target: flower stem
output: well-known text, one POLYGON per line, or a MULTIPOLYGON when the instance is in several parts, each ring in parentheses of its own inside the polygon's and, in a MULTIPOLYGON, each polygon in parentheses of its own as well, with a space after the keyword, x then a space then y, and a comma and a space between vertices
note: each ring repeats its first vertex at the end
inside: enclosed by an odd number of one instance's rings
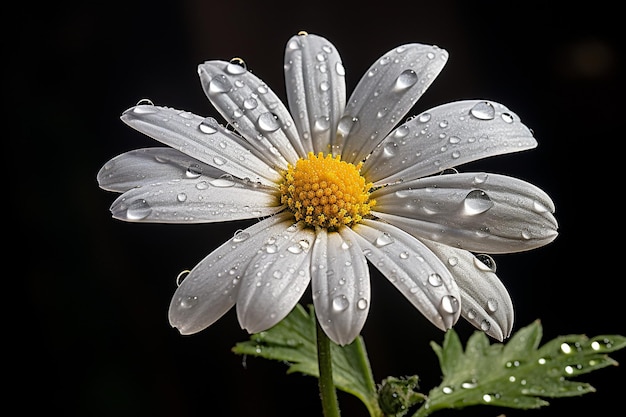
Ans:
POLYGON ((332 370, 331 341, 321 327, 316 317, 316 329, 317 349, 319 373, 319 385, 320 395, 324 417, 339 417, 340 415, 336 391, 333 381, 332 370))

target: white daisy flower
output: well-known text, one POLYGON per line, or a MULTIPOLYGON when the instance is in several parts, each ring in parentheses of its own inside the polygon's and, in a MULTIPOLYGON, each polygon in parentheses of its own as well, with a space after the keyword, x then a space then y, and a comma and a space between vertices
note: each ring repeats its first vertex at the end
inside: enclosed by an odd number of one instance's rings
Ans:
POLYGON ((323 330, 336 344, 347 345, 362 331, 372 299, 368 262, 375 267, 433 324, 445 331, 461 316, 499 341, 512 331, 514 313, 510 296, 497 276, 489 254, 529 250, 549 243, 558 235, 553 202, 542 190, 522 180, 491 173, 475 172, 459 173, 452 168, 481 158, 534 148, 537 142, 518 116, 503 105, 487 100, 469 100, 440 105, 411 118, 403 119, 446 64, 448 53, 439 47, 414 43, 394 48, 374 62, 346 101, 345 70, 335 46, 323 37, 300 32, 286 44, 284 68, 289 109, 263 81, 251 73, 241 59, 205 62, 198 67, 201 84, 209 100, 228 122, 225 128, 212 118, 142 102, 124 112, 121 119, 131 127, 169 146, 128 151, 106 163, 97 175, 101 188, 122 193, 110 207, 114 218, 127 221, 174 223, 206 223, 258 218, 258 223, 238 232, 194 267, 176 290, 169 309, 170 324, 186 335, 206 329, 235 305, 239 322, 250 334, 267 330, 282 320, 299 301, 311 283, 314 308, 323 330))

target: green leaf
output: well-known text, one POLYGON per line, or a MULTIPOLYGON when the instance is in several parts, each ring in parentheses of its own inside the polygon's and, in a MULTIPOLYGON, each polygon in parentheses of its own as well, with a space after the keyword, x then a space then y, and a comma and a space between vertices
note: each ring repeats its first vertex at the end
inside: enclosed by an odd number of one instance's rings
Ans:
POLYGON ((578 396, 596 390, 589 384, 568 379, 618 363, 606 354, 626 347, 626 338, 619 335, 606 335, 589 338, 583 335, 560 336, 539 347, 542 334, 541 324, 538 320, 514 334, 506 344, 497 343, 491 344, 484 333, 477 331, 470 336, 464 352, 458 336, 452 329, 447 332, 442 347, 431 341, 432 347, 439 360, 443 374, 443 382, 429 392, 428 399, 413 416, 424 417, 439 409, 452 408, 458 409, 474 405, 489 405, 521 409, 538 408, 549 404, 544 398, 578 396))
MULTIPOLYGON (((306 375, 319 377, 316 340, 316 325, 314 312, 311 305, 308 313, 302 305, 298 305, 285 319, 269 330, 252 335, 249 341, 239 343, 232 349, 235 354, 254 356, 272 360, 286 362, 288 366, 287 373, 299 372, 306 375)), ((360 335, 355 341, 348 345, 342 347, 331 343, 333 370, 333 381, 336 388, 355 396, 363 402, 372 417, 382 417, 382 412, 378 406, 376 388, 363 340, 360 335)))

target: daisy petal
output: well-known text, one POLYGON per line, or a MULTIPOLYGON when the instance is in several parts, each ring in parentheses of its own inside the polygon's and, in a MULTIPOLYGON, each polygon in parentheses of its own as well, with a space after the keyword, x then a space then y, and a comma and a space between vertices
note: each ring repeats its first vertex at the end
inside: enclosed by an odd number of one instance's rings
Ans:
POLYGON ((460 316, 460 292, 449 271, 438 257, 434 254, 420 241, 403 231, 391 225, 379 221, 365 220, 352 229, 344 228, 346 232, 354 231, 358 238, 359 243, 370 263, 380 270, 422 314, 440 329, 445 330, 452 327, 460 316))
POLYGON ((546 245, 557 237, 557 222, 554 216, 554 204, 547 194, 530 183, 503 175, 480 173, 461 173, 432 176, 382 188, 371 194, 376 201, 375 215, 415 236, 475 252, 500 253, 523 251, 546 245))
POLYGON ((363 173, 376 185, 382 185, 402 180, 408 180, 428 176, 465 163, 492 156, 530 149, 536 147, 537 143, 529 129, 521 122, 519 117, 502 104, 481 100, 468 100, 441 105, 412 118, 389 134, 363 165, 363 173))
POLYGON ((270 167, 241 144, 236 136, 221 126, 212 118, 204 118, 188 112, 162 107, 150 105, 138 105, 127 110, 121 115, 121 120, 135 129, 198 160, 215 167, 239 178, 246 178, 269 185, 281 180, 280 174, 270 167))
POLYGON ((336 134, 336 126, 345 106, 346 98, 345 73, 339 54, 333 44, 324 38, 313 34, 293 36, 286 45, 284 68, 287 95, 290 109, 306 150, 329 153, 336 134))
POLYGON ((317 317, 322 328, 332 341, 339 345, 345 345, 350 343, 359 335, 368 315, 370 301, 370 283, 367 262, 356 240, 343 228, 338 232, 327 233, 326 229, 319 229, 312 251, 312 282, 313 300, 317 317))
POLYGON ((460 289, 461 295, 461 313, 463 317, 477 328, 498 340, 502 341, 509 336, 513 328, 514 316, 514 311, 512 302, 508 292, 503 284, 490 267, 481 261, 470 252, 423 239, 424 244, 430 248, 436 255, 446 263, 460 289))
POLYGON ((337 135, 338 145, 342 158, 348 162, 358 162, 364 159, 380 142, 405 116, 438 75, 446 63, 448 56, 448 52, 435 46, 417 44, 407 44, 391 50, 374 63, 358 84, 347 103, 344 115, 339 123, 337 135))
POLYGON ((206 181, 213 180, 225 176, 225 172, 188 156, 174 149, 157 147, 133 150, 117 156, 106 163, 98 172, 97 179, 100 187, 109 191, 124 192, 133 188, 164 181, 186 180, 199 178, 206 181))
POLYGON ((278 323, 291 312, 308 286, 311 278, 310 270, 311 256, 309 250, 315 239, 315 232, 311 229, 303 227, 302 223, 297 223, 283 229, 269 236, 264 245, 255 254, 245 271, 239 293, 236 306, 238 319, 241 326, 250 333, 255 333, 266 330, 278 323))
POLYGON ((284 169, 287 167, 285 161, 294 164, 298 157, 307 155, 298 137, 298 133, 289 111, 272 90, 261 80, 241 66, 231 62, 219 61, 207 61, 197 67, 204 92, 210 101, 226 120, 240 133, 247 139, 249 144, 272 159, 274 166, 284 169))
POLYGON ((274 214, 282 209, 276 189, 247 181, 224 177, 208 180, 200 178, 193 180, 178 181, 174 179, 164 182, 158 182, 131 189, 120 196, 112 203, 111 210, 113 217, 120 220, 136 222, 169 223, 209 223, 262 217, 274 214))
POLYGON ((261 247, 268 237, 287 227, 291 216, 286 213, 273 216, 255 224, 247 229, 238 231, 231 239, 219 247, 193 268, 174 293, 169 309, 169 321, 171 325, 179 330, 181 334, 192 334, 200 331, 209 326, 220 318, 235 304, 242 274, 251 259, 256 253, 255 248, 261 247))

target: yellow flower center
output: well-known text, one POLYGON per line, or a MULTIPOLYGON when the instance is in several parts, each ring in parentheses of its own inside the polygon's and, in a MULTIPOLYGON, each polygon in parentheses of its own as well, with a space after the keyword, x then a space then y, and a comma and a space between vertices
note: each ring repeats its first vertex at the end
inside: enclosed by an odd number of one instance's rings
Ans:
POLYGON ((309 226, 336 229, 343 225, 351 226, 357 223, 370 213, 370 209, 375 205, 375 200, 369 200, 372 183, 367 183, 360 173, 362 163, 355 165, 341 160, 340 156, 324 155, 320 152, 317 156, 311 151, 306 159, 299 159, 293 167, 290 163, 285 174, 285 180, 280 186, 282 204, 286 204, 293 213, 297 221, 303 221, 309 226))

